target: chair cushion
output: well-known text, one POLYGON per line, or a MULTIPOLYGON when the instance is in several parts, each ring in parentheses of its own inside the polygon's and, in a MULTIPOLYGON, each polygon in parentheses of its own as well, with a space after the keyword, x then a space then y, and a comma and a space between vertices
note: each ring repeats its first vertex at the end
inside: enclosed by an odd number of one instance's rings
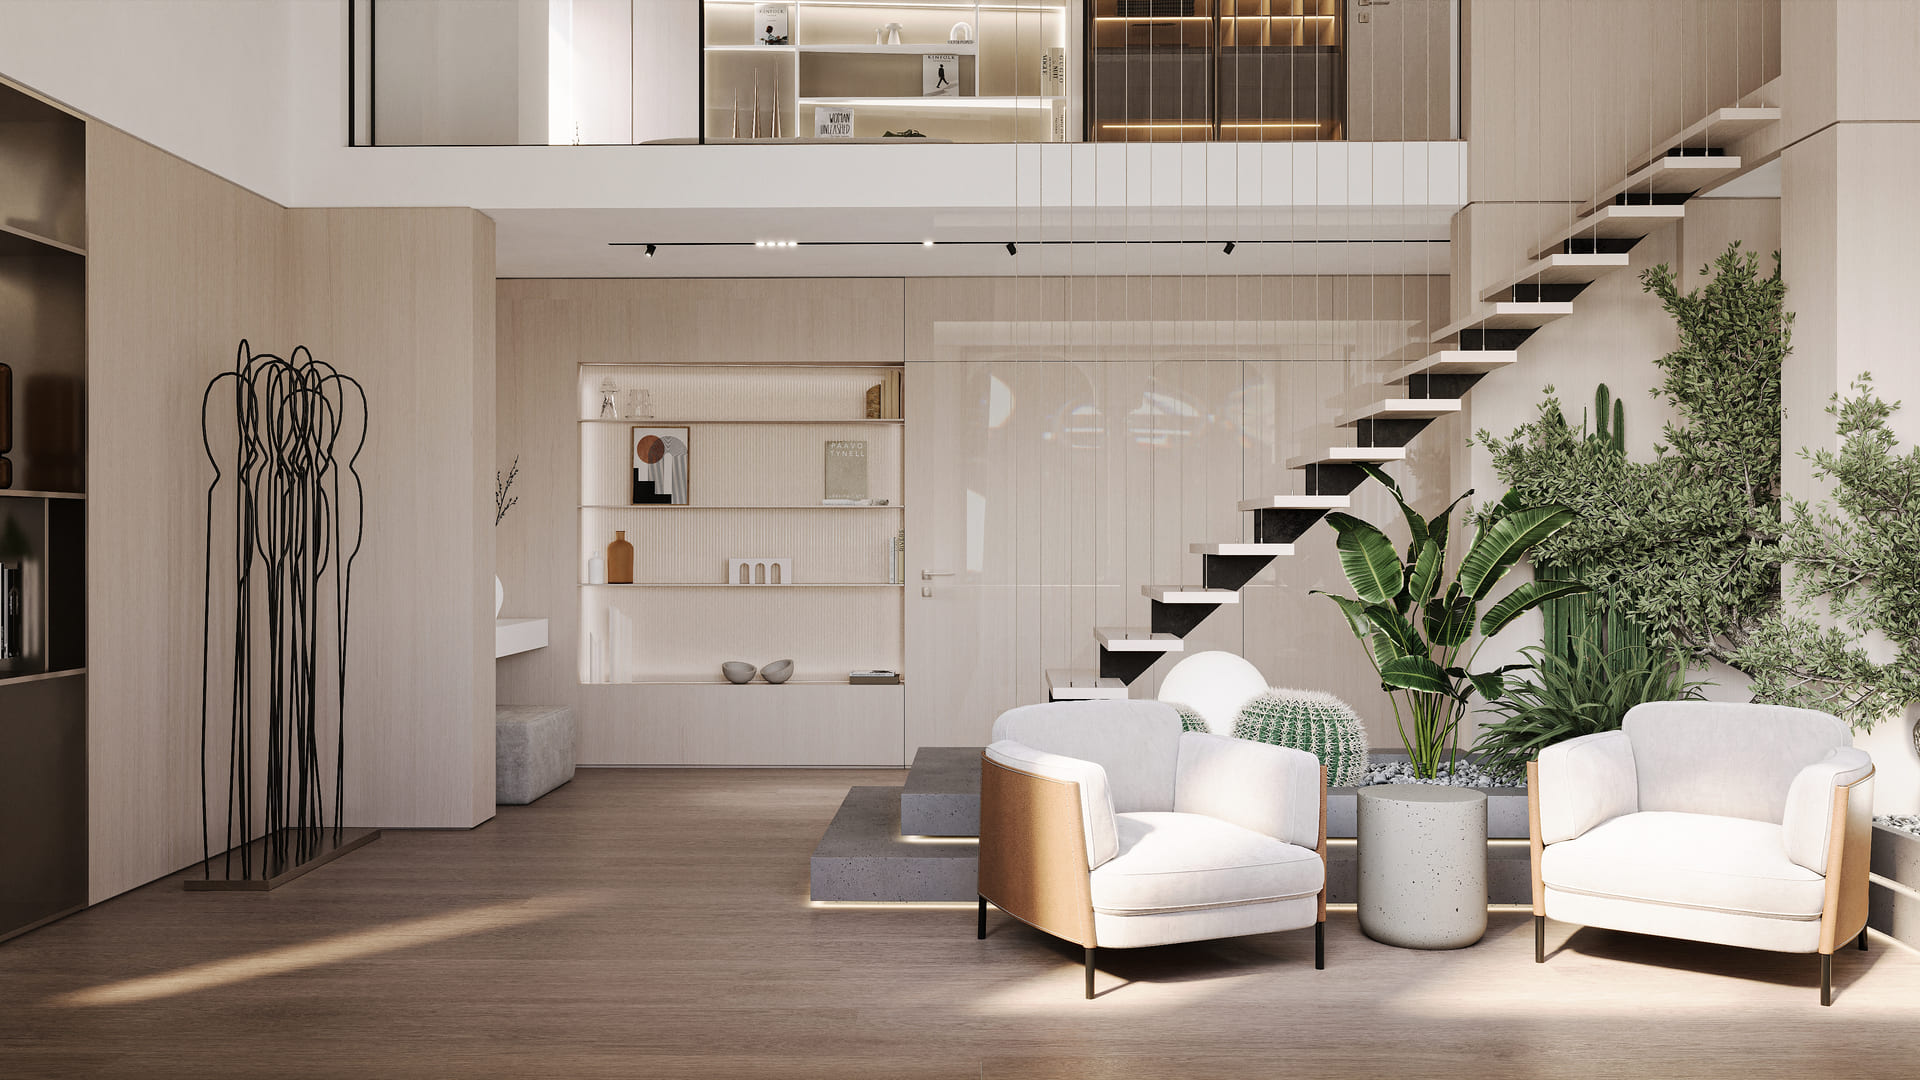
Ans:
POLYGON ((1852 746, 1851 733, 1847 725, 1827 713, 1784 706, 1706 701, 1645 702, 1628 711, 1621 727, 1629 737, 1635 762, 1639 809, 1745 818, 1781 824, 1792 783, 1805 767, 1825 759, 1833 749, 1852 746))
POLYGON ((995 719, 993 741, 1011 740, 1042 752, 1094 762, 1105 770, 1113 807, 1116 811, 1172 811, 1182 726, 1177 710, 1160 702, 1140 700, 1095 700, 1045 703, 1014 708, 995 719))
POLYGON ((1742 818, 1659 811, 1628 814, 1595 826, 1579 838, 1547 846, 1542 856, 1541 875, 1546 887, 1589 895, 1742 915, 1794 920, 1819 919, 1824 904, 1825 878, 1789 860, 1780 825, 1742 818))
POLYGON ((1251 904, 1315 895, 1324 883, 1324 867, 1317 853, 1205 815, 1158 812, 1116 814, 1119 854, 1091 873, 1091 895, 1095 912, 1110 915, 1141 915, 1251 904))

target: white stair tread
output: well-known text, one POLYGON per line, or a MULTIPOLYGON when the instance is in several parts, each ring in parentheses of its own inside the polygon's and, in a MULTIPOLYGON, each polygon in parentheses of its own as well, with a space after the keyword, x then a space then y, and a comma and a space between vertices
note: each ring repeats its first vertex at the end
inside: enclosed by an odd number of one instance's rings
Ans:
POLYGON ((1580 210, 1584 214, 1598 206, 1610 203, 1617 195, 1657 193, 1668 194, 1696 192, 1723 178, 1742 171, 1742 159, 1737 156, 1663 156, 1642 167, 1597 194, 1593 201, 1580 210))
POLYGON ((1110 652, 1136 652, 1175 653, 1184 651, 1184 642, 1176 635, 1168 633, 1156 633, 1145 627, 1106 627, 1095 629, 1095 635, 1101 646, 1110 652))
POLYGON ((1467 350, 1449 349, 1436 351, 1393 372, 1382 381, 1391 384, 1403 384, 1416 376, 1428 375, 1483 374, 1499 370, 1518 361, 1518 353, 1514 350, 1467 350))
POLYGON ((1351 506, 1351 496, 1339 495, 1274 494, 1238 501, 1237 508, 1241 511, 1253 511, 1269 509, 1306 510, 1326 510, 1345 509, 1351 506))
POLYGON ((1665 157, 1669 150, 1677 148, 1695 149, 1711 147, 1723 147, 1766 125, 1778 122, 1781 117, 1781 109, 1777 107, 1743 107, 1736 106, 1718 109, 1674 135, 1656 144, 1651 158, 1635 162, 1633 169, 1638 170, 1652 160, 1665 157))
POLYGON ((1397 398, 1378 401, 1364 407, 1341 414, 1334 423, 1340 426, 1351 426, 1370 419, 1429 419, 1460 412, 1463 403, 1458 399, 1419 399, 1397 398))
POLYGON ((1405 460, 1409 451, 1404 447, 1331 447, 1320 453, 1311 453, 1290 458, 1287 462, 1288 469, 1297 469, 1324 464, 1382 463, 1405 460))
POLYGON ((1568 238, 1637 239, 1681 219, 1684 215, 1684 205, 1614 205, 1610 204, 1557 230, 1533 250, 1533 257, 1542 258, 1557 251, 1568 238))
POLYGON ((1226 543, 1190 543, 1189 552, 1195 554, 1225 556, 1291 556, 1294 552, 1293 544, 1274 543, 1228 542, 1226 543))
POLYGON ((1500 301, 1492 304, 1489 309, 1461 319, 1435 332, 1430 340, 1436 342, 1449 340, 1468 330, 1534 329, 1573 314, 1573 304, 1569 301, 1546 302, 1536 301, 1500 301))
POLYGON ((1096 671, 1085 669, 1047 669, 1045 674, 1050 700, 1073 700, 1124 699, 1128 697, 1127 686, 1118 679, 1100 677, 1096 671))
POLYGON ((1200 604, 1229 605, 1239 603, 1240 595, 1235 590, 1146 585, 1141 587, 1142 594, 1155 601, 1168 604, 1200 604))
POLYGON ((1510 295, 1514 286, 1522 284, 1574 284, 1591 282, 1611 271, 1628 267, 1630 256, 1625 253, 1589 253, 1573 254, 1561 252, 1533 261, 1523 270, 1482 293, 1482 298, 1490 301, 1510 295))

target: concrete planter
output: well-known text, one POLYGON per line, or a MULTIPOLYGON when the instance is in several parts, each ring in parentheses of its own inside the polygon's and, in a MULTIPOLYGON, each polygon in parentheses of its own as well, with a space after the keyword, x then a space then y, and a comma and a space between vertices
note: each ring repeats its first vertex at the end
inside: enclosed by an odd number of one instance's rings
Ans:
POLYGON ((1909 946, 1920 948, 1920 836, 1875 824, 1872 839, 1871 872, 1873 876, 1869 888, 1869 926, 1898 939, 1909 946))

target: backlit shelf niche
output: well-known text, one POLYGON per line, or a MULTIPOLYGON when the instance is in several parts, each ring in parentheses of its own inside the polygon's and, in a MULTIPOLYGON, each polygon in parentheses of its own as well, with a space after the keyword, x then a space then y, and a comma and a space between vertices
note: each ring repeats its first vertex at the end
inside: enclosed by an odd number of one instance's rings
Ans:
POLYGON ((901 529, 905 421, 865 418, 867 391, 900 366, 705 365, 582 364, 579 377, 581 472, 579 551, 581 645, 577 669, 582 683, 608 682, 616 669, 626 683, 728 686, 718 672, 721 662, 739 658, 759 666, 776 659, 795 660, 794 684, 845 683, 849 670, 902 667, 904 587, 891 579, 890 541, 901 529), (632 429, 687 429, 687 505, 632 505, 632 429), (867 443, 868 495, 886 506, 823 506, 826 442, 840 439, 867 443), (729 557, 791 557, 794 581, 780 585, 737 585, 726 582, 729 557), (604 554, 617 529, 634 545, 634 583, 590 584, 588 561, 604 554), (631 405, 630 390, 645 390, 652 418, 601 417, 602 387, 610 379, 619 411, 631 405), (606 651, 615 636, 623 638, 621 664, 606 651), (612 630, 614 612, 626 619, 617 635, 612 630))
POLYGON ((703 56, 706 83, 705 130, 708 140, 816 138, 816 109, 832 106, 853 109, 853 138, 876 138, 911 128, 932 139, 961 142, 1066 141, 1079 138, 1072 104, 1078 89, 1079 6, 1038 0, 980 4, 906 0, 897 3, 787 0, 787 45, 757 44, 756 12, 767 0, 706 0, 706 40, 703 56), (957 96, 930 96, 923 93, 923 63, 930 54, 955 57, 957 96), (898 23, 900 43, 876 42, 876 32, 898 23), (952 42, 949 37, 959 22, 973 31, 970 42, 952 42), (758 128, 752 122, 756 85, 760 112, 758 128))

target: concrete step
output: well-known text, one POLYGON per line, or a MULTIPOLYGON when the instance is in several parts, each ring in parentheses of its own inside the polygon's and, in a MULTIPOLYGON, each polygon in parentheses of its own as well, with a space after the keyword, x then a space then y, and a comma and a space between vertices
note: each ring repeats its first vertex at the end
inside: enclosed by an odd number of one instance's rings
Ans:
POLYGON ((900 828, 903 835, 937 837, 977 837, 979 825, 979 802, 982 747, 927 747, 918 748, 904 786, 900 790, 900 828))
POLYGON ((811 857, 809 894, 814 901, 871 902, 937 902, 974 901, 977 897, 978 843, 974 841, 906 838, 901 831, 901 787, 853 787, 811 857))
MULTIPOLYGON (((1528 840, 1490 838, 1487 845, 1489 905, 1531 904, 1531 860, 1528 840)), ((1328 902, 1333 903, 1356 903, 1358 899, 1357 844, 1353 839, 1330 839, 1327 862, 1328 902)))

